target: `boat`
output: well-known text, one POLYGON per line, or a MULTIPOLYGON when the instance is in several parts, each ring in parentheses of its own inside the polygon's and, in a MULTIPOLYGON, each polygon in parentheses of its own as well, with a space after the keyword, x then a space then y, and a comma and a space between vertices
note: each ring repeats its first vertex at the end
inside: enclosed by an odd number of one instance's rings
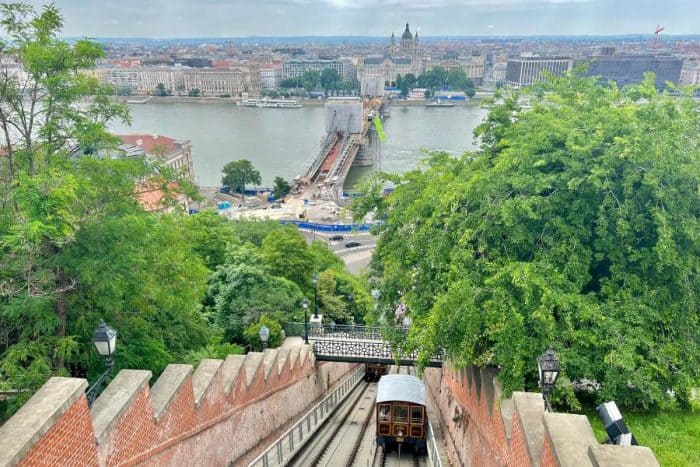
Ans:
POLYGON ((454 107, 455 105, 454 103, 442 101, 439 98, 435 101, 426 103, 425 106, 428 107, 454 107))
POLYGON ((247 99, 237 102, 238 106, 248 107, 269 108, 299 108, 303 106, 295 100, 275 99, 264 98, 262 99, 247 99))

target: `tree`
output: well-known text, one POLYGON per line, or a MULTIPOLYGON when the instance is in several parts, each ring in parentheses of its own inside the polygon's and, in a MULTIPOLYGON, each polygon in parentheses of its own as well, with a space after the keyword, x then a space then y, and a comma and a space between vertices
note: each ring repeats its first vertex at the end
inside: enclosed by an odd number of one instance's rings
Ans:
POLYGON ((253 244, 233 243, 228 248, 225 263, 212 275, 206 301, 211 307, 218 324, 223 330, 225 338, 230 342, 245 343, 244 330, 256 321, 264 314, 285 321, 298 318, 299 306, 303 296, 297 285, 287 279, 276 276, 263 260, 258 249, 253 244))
POLYGON ((320 84, 320 72, 311 70, 305 72, 301 78, 301 83, 303 87, 306 91, 310 91, 314 90, 318 88, 320 84))
POLYGON ((199 97, 201 93, 200 90, 201 89, 195 88, 188 90, 188 96, 191 97, 199 97))
POLYGON ((464 70, 458 67, 454 67, 449 70, 447 76, 447 82, 450 88, 456 90, 460 90, 464 92, 469 97, 473 97, 475 94, 474 84, 472 80, 468 78, 464 70))
POLYGON ((253 167, 251 161, 243 159, 231 162, 225 165, 223 169, 224 175, 222 179, 222 184, 229 187, 239 193, 243 193, 246 184, 252 183, 259 185, 261 182, 261 177, 260 172, 253 167))
POLYGON ((482 140, 481 150, 456 159, 446 154, 433 154, 422 168, 400 176, 396 190, 386 198, 376 198, 382 233, 372 265, 382 282, 381 306, 391 310, 400 301, 406 304, 414 323, 409 341, 426 358, 442 346, 457 365, 498 365, 505 391, 537 388, 536 357, 551 344, 562 362, 563 374, 556 398, 563 404, 578 406, 570 381, 595 383, 597 401, 614 399, 623 406, 656 407, 672 394, 687 408, 691 387, 697 386, 700 366, 699 239, 697 195, 700 181, 698 104, 689 98, 657 93, 651 76, 640 85, 619 89, 613 84, 599 84, 593 79, 570 76, 541 85, 531 93, 532 110, 519 109, 517 94, 492 107, 487 120, 474 133, 482 140))
POLYGON ((309 253, 306 241, 295 226, 286 226, 271 233, 263 240, 260 253, 262 259, 272 274, 278 276, 283 277, 295 283, 304 291, 310 290, 314 264, 313 259, 309 253))
POLYGON ((337 89, 342 81, 342 79, 339 74, 337 70, 333 68, 326 68, 321 71, 320 78, 320 84, 323 89, 327 91, 337 89))
POLYGON ((291 190, 291 185, 285 180, 281 177, 275 177, 274 181, 274 185, 273 194, 275 198, 280 199, 284 198, 291 190))
POLYGON ((163 83, 158 83, 156 86, 154 93, 157 96, 163 97, 165 96, 169 96, 172 94, 172 90, 168 88, 167 89, 163 83))
POLYGON ((121 341, 117 366, 149 368, 157 374, 166 364, 208 341, 212 331, 200 311, 207 271, 198 256, 184 242, 181 224, 168 215, 156 216, 145 213, 135 200, 135 184, 150 175, 152 167, 140 158, 116 159, 94 156, 114 148, 117 140, 106 131, 112 119, 128 120, 128 107, 112 100, 115 91, 87 73, 104 54, 99 45, 89 40, 78 40, 72 44, 58 39, 62 25, 61 13, 51 4, 37 13, 25 4, 0 4, 0 24, 7 41, 0 43, 4 59, 21 63, 24 73, 0 72, 0 130, 4 138, 0 166, 0 388, 21 391, 12 401, 0 403, 0 420, 12 412, 52 375, 93 377, 105 367, 89 341, 99 318, 103 318, 119 330, 121 341))
POLYGON ((280 86, 283 88, 298 88, 303 87, 302 82, 300 78, 288 78, 281 81, 280 86))

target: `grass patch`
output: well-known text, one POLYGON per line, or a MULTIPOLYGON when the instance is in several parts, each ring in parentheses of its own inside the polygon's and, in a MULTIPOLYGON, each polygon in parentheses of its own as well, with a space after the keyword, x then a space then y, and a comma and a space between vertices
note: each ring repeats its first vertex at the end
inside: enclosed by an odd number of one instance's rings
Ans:
MULTIPOLYGON (((638 441, 640 445, 646 446, 652 449, 662 467, 680 467, 693 466, 700 467, 700 413, 696 410, 691 413, 673 409, 653 413, 622 411, 625 423, 638 441)), ((595 410, 587 410, 586 414, 590 421, 597 439, 601 442, 605 440, 606 434, 603 426, 595 410)))

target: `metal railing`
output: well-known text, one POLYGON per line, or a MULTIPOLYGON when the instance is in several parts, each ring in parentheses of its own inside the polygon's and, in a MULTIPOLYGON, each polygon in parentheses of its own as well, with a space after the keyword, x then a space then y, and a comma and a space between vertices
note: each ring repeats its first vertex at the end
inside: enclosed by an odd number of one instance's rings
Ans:
MULTIPOLYGON (((317 325, 319 324, 308 324, 308 334, 309 338, 322 338, 326 339, 335 338, 342 338, 383 341, 387 340, 388 334, 394 335, 398 333, 405 336, 409 330, 409 326, 399 326, 391 328, 376 326, 347 325, 329 324, 317 325)), ((289 322, 284 324, 284 329, 287 336, 303 336, 305 331, 304 327, 304 323, 291 323, 289 322)))
POLYGON ((315 406, 275 442, 249 464, 249 467, 258 466, 264 467, 281 466, 285 465, 298 450, 302 448, 306 441, 313 436, 316 431, 364 377, 364 366, 359 366, 355 371, 327 396, 315 406))
POLYGON ((428 432, 427 447, 429 463, 434 467, 442 467, 442 463, 440 455, 435 438, 431 423, 428 421, 428 432))

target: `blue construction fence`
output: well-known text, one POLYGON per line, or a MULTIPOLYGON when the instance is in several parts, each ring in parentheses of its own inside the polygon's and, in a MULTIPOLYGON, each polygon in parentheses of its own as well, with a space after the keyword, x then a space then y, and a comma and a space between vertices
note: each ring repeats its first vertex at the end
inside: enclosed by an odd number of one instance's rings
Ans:
POLYGON ((302 221, 288 220, 280 220, 280 223, 285 224, 294 224, 299 228, 322 232, 349 232, 354 231, 367 232, 376 224, 321 224, 302 221))

